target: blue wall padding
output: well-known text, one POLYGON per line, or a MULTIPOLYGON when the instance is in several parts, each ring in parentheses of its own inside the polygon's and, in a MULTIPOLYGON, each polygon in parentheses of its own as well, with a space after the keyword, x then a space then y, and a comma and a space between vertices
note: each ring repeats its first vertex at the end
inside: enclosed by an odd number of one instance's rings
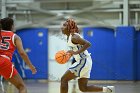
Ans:
POLYGON ((113 68, 115 67, 114 62, 115 62, 114 58, 115 50, 115 42, 114 31, 113 29, 105 28, 84 28, 83 30, 84 38, 91 42, 92 46, 87 50, 92 53, 91 57, 92 55, 93 62, 91 74, 91 79, 102 80, 114 80, 115 78, 115 70, 113 68), (93 31, 93 36, 88 35, 88 33, 91 31, 93 31))
POLYGON ((116 59, 115 63, 116 69, 116 75, 117 75, 116 79, 119 80, 134 80, 135 78, 135 72, 134 72, 135 70, 134 65, 137 63, 133 60, 135 60, 134 51, 135 47, 136 49, 135 42, 135 28, 133 27, 117 27, 116 30, 116 50, 115 48, 116 56, 115 54, 116 58, 114 59, 116 59))
MULTIPOLYGON (((113 29, 100 27, 85 27, 87 28, 83 28, 83 35, 85 39, 89 41, 92 45, 88 50, 91 54, 91 55, 93 62, 91 74, 91 80, 140 80, 140 31, 136 32, 134 27, 117 27, 115 31, 113 29)), ((17 31, 17 33, 21 38, 23 42, 24 49, 28 49, 27 48, 31 49, 31 52, 29 49, 28 55, 32 62, 36 67, 38 71, 37 75, 32 75, 30 70, 29 69, 24 67, 23 65, 23 61, 19 55, 17 56, 20 60, 20 64, 24 69, 26 77, 26 78, 37 79, 48 79, 48 33, 48 29, 44 28, 27 28, 29 29, 24 29, 17 31), (43 33, 42 37, 40 32, 38 35, 39 31, 43 33)), ((20 74, 22 75, 21 68, 19 67, 19 63, 17 63, 15 57, 14 57, 13 61, 20 74)))
POLYGON ((140 80, 140 31, 138 32, 137 33, 137 80, 140 80))
MULTIPOLYGON (((37 79, 48 79, 48 44, 47 46, 48 42, 48 29, 44 28, 26 28, 28 29, 24 29, 17 31, 17 34, 21 37, 25 51, 27 49, 29 49, 29 53, 28 51, 27 53, 32 63, 34 64, 38 71, 37 74, 33 75, 32 75, 30 70, 26 67, 26 69, 23 65, 23 61, 20 56, 18 56, 20 60, 22 66, 24 67, 26 78, 37 79)), ((21 68, 17 67, 19 70, 20 72, 20 69, 21 68)))

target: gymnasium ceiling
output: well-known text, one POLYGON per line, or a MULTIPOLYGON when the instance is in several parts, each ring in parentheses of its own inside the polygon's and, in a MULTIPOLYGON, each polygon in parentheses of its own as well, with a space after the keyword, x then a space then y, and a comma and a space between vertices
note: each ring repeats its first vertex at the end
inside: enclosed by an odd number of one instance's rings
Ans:
MULTIPOLYGON (((19 29, 27 27, 43 27, 56 28, 60 27, 61 23, 66 19, 70 17, 74 18, 77 22, 80 27, 91 26, 102 26, 115 27, 121 25, 123 25, 123 12, 126 12, 123 10, 124 6, 123 8, 124 1, 122 0, 1 0, 1 8, 2 12, 0 14, 5 13, 5 15, 12 17, 16 20, 16 28, 19 29), (3 11, 5 10, 2 10, 2 7, 4 8, 3 2, 4 3, 5 1, 6 12, 3 11)), ((139 27, 140 25, 140 0, 129 0, 129 5, 130 17, 132 17, 128 20, 130 21, 129 25, 133 25, 137 27, 139 27)))

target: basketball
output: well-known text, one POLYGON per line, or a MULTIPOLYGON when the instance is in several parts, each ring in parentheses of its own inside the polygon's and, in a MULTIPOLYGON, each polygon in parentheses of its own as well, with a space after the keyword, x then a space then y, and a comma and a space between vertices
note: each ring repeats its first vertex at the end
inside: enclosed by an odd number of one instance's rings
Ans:
POLYGON ((68 52, 67 54, 66 51, 62 50, 58 51, 55 55, 55 58, 56 62, 60 64, 65 64, 68 60, 69 62, 69 60, 71 56, 68 52))

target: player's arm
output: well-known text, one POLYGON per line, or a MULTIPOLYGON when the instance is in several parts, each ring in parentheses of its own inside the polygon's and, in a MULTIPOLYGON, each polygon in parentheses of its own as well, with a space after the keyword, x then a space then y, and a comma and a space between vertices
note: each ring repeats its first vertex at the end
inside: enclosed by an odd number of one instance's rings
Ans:
POLYGON ((14 40, 14 42, 18 51, 18 52, 26 64, 28 65, 34 75, 36 72, 37 72, 35 68, 32 64, 26 53, 23 48, 22 41, 18 35, 15 35, 14 40))
POLYGON ((73 50, 73 53, 70 54, 75 54, 73 55, 78 54, 79 54, 83 52, 92 45, 91 44, 89 41, 88 41, 82 38, 78 35, 76 35, 76 34, 72 36, 72 43, 77 44, 83 45, 83 47, 77 51, 74 52, 73 50))

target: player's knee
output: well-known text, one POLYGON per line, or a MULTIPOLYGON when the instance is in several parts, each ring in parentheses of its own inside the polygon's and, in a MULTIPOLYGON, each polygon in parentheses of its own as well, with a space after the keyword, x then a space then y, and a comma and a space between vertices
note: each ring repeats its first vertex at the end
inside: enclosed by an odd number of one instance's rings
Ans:
POLYGON ((68 79, 63 76, 61 78, 61 82, 68 82, 68 79))
POLYGON ((67 86, 68 82, 63 76, 61 79, 61 87, 62 89, 66 89, 66 84, 67 86))
POLYGON ((86 92, 86 87, 82 86, 79 86, 80 91, 82 92, 86 92))
POLYGON ((67 83, 68 85, 68 80, 64 77, 62 77, 61 80, 61 87, 66 87, 67 83))
POLYGON ((25 85, 26 84, 21 83, 17 85, 17 87, 19 90, 23 90, 27 91, 27 89, 25 85))

